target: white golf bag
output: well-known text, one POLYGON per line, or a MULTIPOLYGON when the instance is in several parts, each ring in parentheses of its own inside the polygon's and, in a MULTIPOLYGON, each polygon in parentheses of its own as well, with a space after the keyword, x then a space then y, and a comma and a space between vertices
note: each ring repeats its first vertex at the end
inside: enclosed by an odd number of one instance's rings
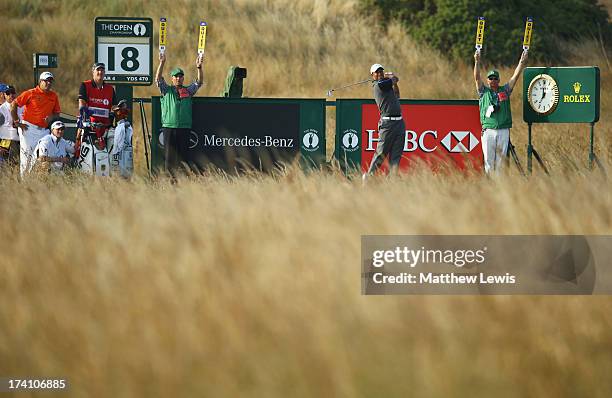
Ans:
POLYGON ((83 171, 89 174, 101 176, 109 176, 114 175, 129 178, 133 173, 133 156, 132 139, 133 131, 130 123, 125 120, 120 120, 115 128, 110 128, 104 135, 106 144, 104 149, 99 149, 95 142, 95 134, 84 132, 81 140, 80 153, 77 167, 83 171))
POLYGON ((77 162, 78 168, 89 174, 94 174, 100 176, 110 176, 110 167, 109 154, 106 148, 104 149, 100 149, 95 145, 94 140, 95 134, 84 134, 81 141, 80 152, 79 158, 77 162))
POLYGON ((133 130, 130 123, 125 119, 119 121, 115 129, 109 130, 107 140, 110 157, 110 161, 111 175, 119 175, 125 178, 131 177, 133 173, 133 151, 132 142, 133 130))

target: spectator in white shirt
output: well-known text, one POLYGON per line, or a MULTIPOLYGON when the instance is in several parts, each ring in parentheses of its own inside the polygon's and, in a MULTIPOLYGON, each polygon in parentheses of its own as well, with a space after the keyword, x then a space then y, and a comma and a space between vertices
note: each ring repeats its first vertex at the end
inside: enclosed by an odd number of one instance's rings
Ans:
MULTIPOLYGON (((14 165, 19 164, 20 154, 20 145, 19 136, 17 128, 13 127, 13 119, 11 113, 11 104, 16 97, 16 91, 14 87, 9 85, 10 86, 4 86, 3 92, 0 92, 0 99, 4 98, 5 102, 0 105, 0 154, 1 160, 8 161, 9 164, 14 165)), ((23 113, 23 107, 17 109, 20 118, 23 113)))
POLYGON ((63 138, 65 127, 64 123, 60 121, 55 121, 51 126, 51 133, 40 139, 34 151, 36 158, 35 166, 37 170, 63 173, 65 167, 70 161, 70 155, 74 155, 75 151, 75 146, 73 142, 63 138))

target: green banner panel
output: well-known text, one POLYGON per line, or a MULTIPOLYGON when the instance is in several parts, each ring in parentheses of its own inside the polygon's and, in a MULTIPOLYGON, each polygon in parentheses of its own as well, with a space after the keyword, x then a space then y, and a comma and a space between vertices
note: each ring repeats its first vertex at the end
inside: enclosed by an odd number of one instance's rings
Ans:
POLYGON ((336 129, 334 157, 338 160, 342 168, 345 172, 352 168, 361 168, 362 112, 362 105, 366 103, 374 103, 374 100, 352 99, 338 99, 336 102, 336 129))
MULTIPOLYGON (((321 99, 228 98, 209 97, 194 97, 193 102, 193 125, 187 151, 184 155, 187 161, 201 168, 212 165, 229 171, 238 168, 240 164, 249 164, 257 169, 268 170, 270 165, 280 161, 289 162, 299 155, 301 165, 305 167, 318 167, 325 162, 325 100, 321 99)), ((152 97, 152 136, 151 149, 153 169, 164 167, 164 153, 160 97, 152 97)))
POLYGON ((588 67, 530 67, 525 69, 523 73, 523 117, 525 122, 530 123, 594 123, 599 120, 600 110, 600 72, 598 66, 588 67))

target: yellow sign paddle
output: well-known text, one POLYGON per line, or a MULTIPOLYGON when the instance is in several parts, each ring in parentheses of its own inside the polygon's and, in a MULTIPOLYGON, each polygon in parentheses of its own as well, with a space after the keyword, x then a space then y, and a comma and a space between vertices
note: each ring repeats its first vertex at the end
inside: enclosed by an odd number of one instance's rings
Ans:
POLYGON ((523 48, 526 51, 528 51, 530 46, 531 39, 533 27, 533 18, 529 17, 528 17, 526 21, 525 29, 524 33, 523 48))
POLYGON ((165 52, 167 35, 166 37, 166 35, 167 23, 166 18, 160 18, 159 33, 159 51, 162 55, 165 52))
POLYGON ((199 30, 198 49, 198 53, 199 57, 203 57, 206 41, 206 37, 207 23, 203 21, 201 22, 200 23, 199 30))
POLYGON ((485 18, 483 17, 478 17, 477 31, 476 36, 476 42, 475 47, 478 54, 481 50, 483 46, 484 38, 485 18))

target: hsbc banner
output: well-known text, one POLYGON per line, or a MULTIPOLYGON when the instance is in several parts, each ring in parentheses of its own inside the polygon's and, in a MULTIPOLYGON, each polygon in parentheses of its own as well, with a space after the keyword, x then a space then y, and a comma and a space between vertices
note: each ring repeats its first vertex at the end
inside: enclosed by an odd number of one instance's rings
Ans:
MULTIPOLYGON (((193 102, 193 123, 188 146, 184 157, 191 166, 200 169, 213 167, 228 171, 252 168, 267 172, 282 163, 289 163, 299 156, 302 166, 317 166, 325 161, 325 100, 277 99, 238 99, 194 97, 193 102)), ((160 97, 152 97, 153 110, 152 163, 153 169, 162 168, 164 163, 164 140, 161 122, 160 97)))
MULTIPOLYGON (((399 169, 408 169, 417 162, 428 164, 434 169, 444 164, 463 170, 470 168, 482 170, 483 158, 481 143, 481 126, 479 116, 478 101, 473 100, 402 100, 401 104, 403 117, 406 125, 403 154, 399 169)), ((378 109, 373 100, 340 100, 336 100, 337 110, 336 145, 335 156, 344 168, 358 168, 363 172, 367 170, 374 154, 379 138, 378 123, 380 116, 378 109)), ((386 161, 381 170, 387 170, 386 161)))

